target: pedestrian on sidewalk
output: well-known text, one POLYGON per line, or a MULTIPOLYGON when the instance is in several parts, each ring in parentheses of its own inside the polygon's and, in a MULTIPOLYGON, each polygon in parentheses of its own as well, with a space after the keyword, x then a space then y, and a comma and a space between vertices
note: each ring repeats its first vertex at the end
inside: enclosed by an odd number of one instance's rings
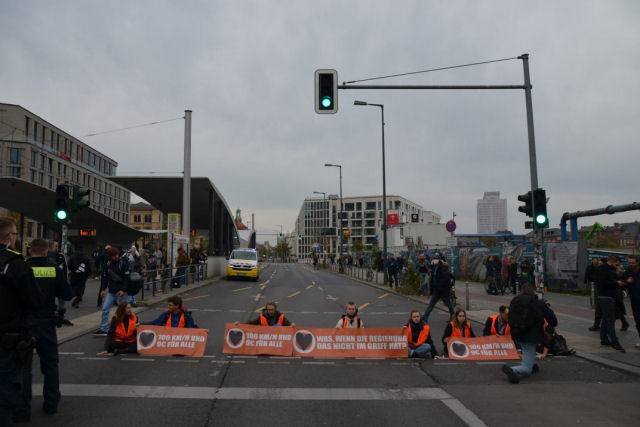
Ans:
POLYGON ((442 300, 448 307, 450 316, 453 316, 454 312, 454 308, 450 298, 452 283, 452 277, 447 263, 443 260, 441 258, 440 254, 435 254, 433 264, 432 282, 433 292, 429 304, 422 317, 425 323, 428 323, 428 319, 430 314, 439 300, 442 300))
MULTIPOLYGON (((640 266, 638 256, 634 255, 630 255, 628 258, 628 267, 624 274, 623 278, 630 300, 633 315, 638 334, 640 337, 640 266)), ((640 348, 640 340, 635 346, 636 348, 640 348)))
POLYGON ((601 345, 605 346, 609 346, 621 352, 626 352, 619 342, 615 330, 616 306, 616 296, 620 287, 625 285, 618 277, 616 264, 620 261, 616 256, 611 255, 607 258, 607 262, 601 265, 598 269, 597 277, 598 299, 602 314, 602 319, 600 327, 600 333, 601 345))
POLYGON ((120 254, 118 250, 110 247, 107 251, 107 257, 108 261, 103 271, 100 291, 100 295, 102 299, 102 314, 100 327, 94 333, 93 335, 106 336, 108 332, 109 318, 109 313, 112 306, 117 302, 118 304, 123 301, 129 301, 129 297, 126 292, 128 288, 130 272, 129 271, 129 264, 127 259, 120 259, 120 254))
POLYGON ((82 247, 78 246, 74 248, 74 250, 69 259, 68 265, 69 269, 69 279, 71 287, 73 291, 73 298, 71 302, 72 307, 79 308, 79 303, 82 301, 85 290, 87 279, 91 276, 92 272, 90 260, 86 255, 82 253, 82 247))
POLYGON ((398 285, 398 266, 397 262, 393 253, 390 253, 388 257, 386 264, 388 279, 389 285, 392 289, 395 283, 396 289, 398 285))
POLYGON ((593 302, 593 306, 595 311, 594 316, 594 325, 588 328, 591 331, 600 331, 601 312, 598 300, 598 295, 596 283, 597 281, 598 268, 601 264, 602 260, 597 257, 593 257, 590 265, 586 268, 584 281, 585 289, 589 289, 592 290, 593 302))
POLYGON ((544 344, 544 319, 553 327, 557 326, 557 319, 553 311, 541 300, 536 295, 534 285, 527 283, 522 286, 521 294, 513 298, 509 307, 509 325, 511 329, 511 334, 515 342, 522 349, 522 360, 519 365, 511 367, 506 364, 502 366, 502 370, 507 376, 510 382, 514 384, 519 383, 521 377, 526 377, 539 371, 539 367, 535 364, 536 348, 539 344, 544 344))

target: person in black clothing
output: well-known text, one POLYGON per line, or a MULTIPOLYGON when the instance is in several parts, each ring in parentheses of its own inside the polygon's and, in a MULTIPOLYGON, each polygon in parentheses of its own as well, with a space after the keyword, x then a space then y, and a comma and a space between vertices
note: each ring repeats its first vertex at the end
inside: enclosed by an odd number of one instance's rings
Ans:
MULTIPOLYGON (((623 275, 622 280, 625 284, 630 300, 633 315, 638 334, 640 337, 640 268, 638 256, 634 255, 630 255, 628 258, 628 267, 623 275)), ((636 348, 640 348, 640 341, 635 346, 636 348)))
POLYGON ((13 249, 18 234, 15 219, 8 217, 0 217, 0 301, 4 302, 3 310, 0 310, 0 426, 12 426, 14 421, 28 421, 28 419, 19 419, 15 412, 20 402, 21 392, 24 386, 22 373, 24 369, 26 359, 33 350, 33 339, 29 334, 29 329, 27 319, 28 315, 42 309, 44 302, 43 296, 35 281, 32 270, 26 263, 21 254, 13 249))
POLYGON ((511 383, 519 383, 521 377, 528 376, 539 371, 539 367, 535 362, 537 344, 543 344, 545 339, 544 332, 544 319, 553 327, 557 326, 557 319, 553 311, 542 300, 538 299, 533 284, 527 283, 522 286, 521 294, 513 298, 509 307, 509 322, 513 339, 522 351, 522 360, 520 365, 511 367, 503 364, 502 369, 511 383), (525 324, 519 326, 513 319, 525 319, 525 324))
POLYGON ((624 282, 618 279, 616 269, 616 265, 619 260, 616 256, 611 255, 607 258, 607 262, 602 264, 597 271, 597 279, 598 299, 602 314, 602 319, 600 327, 600 333, 601 345, 606 346, 611 346, 615 349, 621 352, 625 352, 625 350, 620 344, 616 335, 615 329, 616 309, 616 295, 620 286, 624 286, 624 282))
POLYGON ((598 268, 602 262, 598 257, 593 257, 590 265, 586 268, 584 281, 585 289, 591 289, 593 286, 593 305, 595 310, 594 325, 588 328, 591 331, 599 331, 600 327, 601 317, 602 317, 600 308, 598 300, 598 293, 596 284, 597 280, 598 268))
POLYGON ((108 261, 103 271, 101 283, 100 294, 102 298, 102 314, 100 326, 94 333, 94 335, 107 335, 109 322, 109 312, 115 302, 119 304, 122 300, 129 301, 129 297, 126 292, 128 288, 130 272, 129 271, 129 262, 125 259, 120 259, 118 250, 110 247, 107 252, 108 261))
MULTIPOLYGON (((59 249, 58 241, 53 240, 48 240, 48 253, 46 254, 47 258, 56 263, 59 269, 62 270, 65 280, 67 280, 68 274, 68 268, 64 254, 59 249)), ((73 326, 72 322, 66 318, 66 310, 65 301, 58 298, 57 301, 57 327, 61 327, 64 325, 69 326, 73 326)))
POLYGON ((89 258, 82 253, 82 247, 76 247, 69 259, 68 263, 70 284, 74 295, 71 304, 74 308, 79 308, 79 304, 82 300, 85 291, 86 281, 92 274, 91 264, 89 258))
MULTIPOLYGON (((257 318, 247 322, 247 324, 267 326, 295 326, 295 323, 290 322, 290 320, 286 318, 284 314, 278 311, 276 303, 272 301, 267 303, 261 314, 257 318)), ((238 324, 237 320, 234 324, 238 324)))
POLYGON ((132 307, 130 303, 125 301, 120 303, 111 321, 109 329, 105 342, 104 350, 97 355, 104 355, 110 353, 115 355, 129 353, 137 353, 137 338, 136 327, 138 324, 138 318, 132 311, 132 307))
MULTIPOLYGON (((61 396, 59 388, 58 347, 56 332, 56 298, 68 302, 73 296, 72 290, 58 264, 47 257, 48 243, 43 239, 34 239, 31 244, 31 251, 32 257, 27 260, 27 264, 32 268, 35 279, 44 297, 45 304, 42 309, 30 314, 29 319, 32 326, 32 333, 36 341, 36 349, 40 362, 40 369, 44 376, 43 395, 43 410, 51 414, 56 413, 61 396)), ((21 405, 17 411, 19 415, 27 419, 30 415, 32 392, 31 388, 32 378, 32 363, 33 353, 31 353, 26 363, 24 371, 24 388, 22 396, 23 400, 21 405)))
POLYGON ((428 323, 428 319, 438 300, 442 300, 448 307, 450 315, 453 316, 454 312, 454 308, 450 298, 452 282, 448 264, 442 260, 440 254, 435 254, 433 264, 432 283, 433 293, 428 306, 423 315, 422 318, 425 323, 428 323))
POLYGON ((507 267, 507 279, 510 286, 514 295, 518 292, 517 286, 518 270, 518 264, 513 256, 509 256, 509 263, 507 267))

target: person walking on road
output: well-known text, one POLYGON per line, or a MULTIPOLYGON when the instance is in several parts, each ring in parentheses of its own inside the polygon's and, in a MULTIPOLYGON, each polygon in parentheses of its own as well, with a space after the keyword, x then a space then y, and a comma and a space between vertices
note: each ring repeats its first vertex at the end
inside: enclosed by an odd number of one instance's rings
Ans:
POLYGON ((6 303, 0 312, 0 426, 12 426, 15 421, 28 421, 28 419, 19 419, 15 411, 20 403, 21 392, 24 388, 23 377, 23 372, 28 354, 33 352, 34 342, 29 332, 28 315, 42 309, 44 305, 44 298, 35 281, 32 269, 28 266, 20 252, 13 250, 18 234, 15 220, 10 217, 0 217, 0 300, 6 303))
MULTIPOLYGON (((31 314, 29 320, 32 326, 32 334, 36 341, 34 345, 40 361, 40 369, 44 376, 43 395, 43 410, 50 414, 56 413, 61 396, 59 388, 58 347, 55 318, 57 308, 55 299, 69 301, 74 294, 62 271, 56 263, 47 257, 48 243, 43 239, 34 239, 31 244, 31 251, 32 257, 27 260, 27 264, 32 268, 36 282, 45 299, 43 308, 31 314)), ((32 369, 33 353, 31 352, 27 358, 23 374, 24 387, 22 397, 22 403, 17 411, 20 417, 28 419, 30 417, 32 393, 32 369)))
POLYGON ((512 367, 505 364, 501 367, 511 383, 515 384, 519 383, 521 377, 526 377, 539 371, 539 367, 535 362, 537 345, 545 343, 544 324, 545 320, 553 327, 557 326, 557 319, 553 311, 541 300, 536 295, 534 285, 528 283, 523 285, 521 293, 512 299, 509 308, 509 325, 512 337, 522 351, 522 359, 520 364, 512 367))
POLYGON ((432 358, 436 358, 437 354, 438 354, 430 334, 430 328, 428 324, 421 319, 420 311, 416 310, 412 310, 410 313, 410 317, 407 324, 402 327, 407 330, 408 348, 408 358, 425 358, 430 354, 432 358))
POLYGON ((82 247, 76 247, 70 257, 68 263, 70 284, 73 291, 73 298, 71 302, 72 307, 79 308, 79 303, 82 301, 85 290, 87 280, 92 274, 91 264, 89 258, 82 253, 82 247))
POLYGON ((125 259, 120 259, 119 250, 110 247, 107 251, 107 257, 108 261, 103 270, 100 292, 102 300, 102 314, 100 327, 94 333, 93 335, 106 336, 108 332, 109 318, 109 312, 114 303, 119 303, 123 300, 130 301, 127 292, 130 273, 129 270, 129 262, 125 259))
POLYGON ((452 283, 452 277, 447 263, 441 259, 441 255, 437 254, 434 257, 432 280, 433 293, 428 306, 423 314, 422 318, 425 323, 428 323, 428 319, 430 314, 439 300, 442 300, 448 307, 450 316, 453 316, 454 312, 454 308, 450 298, 452 283))

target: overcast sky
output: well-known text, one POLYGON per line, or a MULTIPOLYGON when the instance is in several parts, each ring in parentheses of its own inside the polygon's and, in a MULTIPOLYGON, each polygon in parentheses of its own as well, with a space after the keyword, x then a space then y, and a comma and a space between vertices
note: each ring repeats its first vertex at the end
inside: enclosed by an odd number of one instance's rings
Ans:
MULTIPOLYGON (((338 194, 338 170, 323 167, 323 163, 342 163, 344 197, 382 193, 380 115, 378 108, 352 106, 355 99, 385 104, 387 194, 401 195, 441 215, 444 223, 455 210, 459 233, 476 233, 476 202, 487 191, 499 191, 508 201, 508 227, 522 233, 525 217, 517 211, 517 195, 530 189, 530 181, 524 91, 426 91, 340 90, 338 114, 321 116, 314 112, 313 75, 317 68, 336 68, 340 82, 530 54, 539 184, 547 190, 551 225, 558 225, 562 213, 639 201, 640 155, 640 1, 613 1, 336 1, 270 0, 258 1, 0 1, 0 102, 17 103, 118 161, 118 175, 175 174, 183 170, 183 120, 85 138, 83 135, 182 116, 185 109, 192 109, 192 176, 209 176, 233 210, 241 208, 245 224, 255 212, 258 231, 292 229, 303 199, 318 191, 338 194)), ((382 84, 523 84, 522 61, 513 61, 377 81, 382 84)), ((637 212, 583 219, 580 225, 638 220, 637 212)))

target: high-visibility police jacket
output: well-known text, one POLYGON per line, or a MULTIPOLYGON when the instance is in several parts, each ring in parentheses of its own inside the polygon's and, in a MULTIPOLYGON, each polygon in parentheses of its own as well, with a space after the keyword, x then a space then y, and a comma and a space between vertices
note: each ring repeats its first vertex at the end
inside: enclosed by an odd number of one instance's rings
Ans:
POLYGON ((262 313, 261 313, 259 319, 260 317, 260 324, 263 326, 282 326, 284 321, 285 316, 281 313, 278 317, 278 320, 272 325, 270 325, 266 316, 262 313))
POLYGON ((408 343, 410 348, 415 348, 427 342, 429 335, 429 329, 430 331, 429 325, 425 324, 419 334, 417 341, 413 342, 412 331, 411 325, 407 326, 407 331, 408 343))
POLYGON ((133 343, 136 339, 136 333, 135 326, 138 322, 137 317, 133 312, 131 315, 117 323, 113 339, 115 341, 127 343, 133 343), (127 320, 128 324, 126 329, 124 323, 127 320))
MULTIPOLYGON (((489 316, 490 319, 492 319, 491 330, 491 334, 494 335, 499 335, 498 331, 496 327, 499 315, 492 315, 494 316, 489 316)), ((509 336, 510 334, 510 327, 507 323, 505 330, 504 331, 504 336, 509 336)))
MULTIPOLYGON (((461 328, 455 326, 455 325, 453 321, 449 322, 451 326, 452 330, 451 337, 462 337, 463 335, 461 329, 461 328)), ((464 329, 464 337, 471 337, 471 330, 470 326, 467 321, 467 323, 464 329)))
POLYGON ((36 282, 44 298, 44 308, 36 312, 32 313, 34 317, 44 318, 52 316, 57 309, 57 305, 55 299, 57 297, 63 300, 69 300, 73 297, 73 292, 57 263, 49 258, 45 257, 31 257, 25 262, 31 267, 36 282))

